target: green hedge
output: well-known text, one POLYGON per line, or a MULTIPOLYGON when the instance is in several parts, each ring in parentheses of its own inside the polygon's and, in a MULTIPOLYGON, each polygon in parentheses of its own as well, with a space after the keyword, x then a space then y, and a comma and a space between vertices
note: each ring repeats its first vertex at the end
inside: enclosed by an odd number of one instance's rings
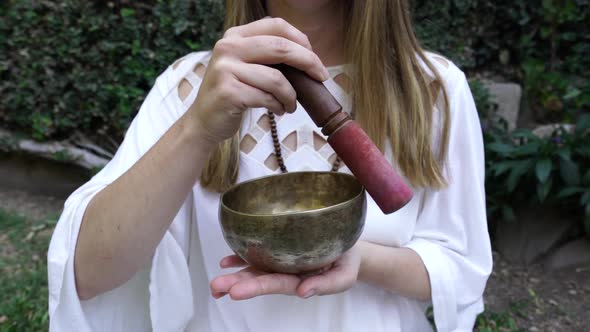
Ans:
MULTIPOLYGON (((38 140, 64 138, 78 130, 96 138, 109 137, 119 140, 155 78, 173 60, 191 51, 210 47, 221 31, 223 8, 222 0, 78 1, 44 1, 21 0, 1 2, 0 7, 0 118, 3 127, 18 130, 38 140)), ((426 46, 448 56, 468 72, 487 71, 525 83, 527 94, 533 100, 532 107, 541 120, 574 119, 576 112, 587 109, 590 102, 590 63, 589 0, 508 1, 460 0, 428 1, 412 1, 417 31, 426 46)))
POLYGON ((587 23, 590 18, 590 2, 586 0, 500 0, 493 1, 473 0, 453 0, 431 1, 413 1, 417 30, 426 44, 438 50, 443 50, 467 68, 489 67, 493 71, 502 69, 492 67, 499 64, 511 64, 519 67, 523 60, 530 58, 542 59, 550 64, 554 69, 561 69, 571 72, 587 71, 590 60, 586 55, 590 53, 590 29, 587 23))
POLYGON ((590 6, 590 0, 499 0, 495 1, 473 0, 456 0, 428 1, 414 1, 416 28, 425 45, 450 57, 470 73, 483 72, 490 76, 499 75, 507 79, 522 83, 534 118, 538 122, 575 122, 580 113, 590 111, 590 6))
POLYGON ((5 2, 0 8, 0 115, 1 125, 22 131, 38 140, 67 137, 77 130, 99 138, 109 136, 119 140, 158 74, 175 59, 191 51, 209 47, 217 38, 222 25, 223 9, 219 2, 211 1, 154 0, 150 1, 42 1, 21 0, 5 2))

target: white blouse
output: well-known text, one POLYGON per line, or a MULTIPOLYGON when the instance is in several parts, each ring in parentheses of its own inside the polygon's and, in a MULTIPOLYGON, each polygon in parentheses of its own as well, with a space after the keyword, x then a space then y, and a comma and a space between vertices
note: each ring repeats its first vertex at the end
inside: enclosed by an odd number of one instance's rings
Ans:
MULTIPOLYGON (((465 76, 453 63, 440 63, 429 54, 442 76, 450 98, 451 126, 447 168, 449 186, 443 190, 417 189, 411 202, 396 213, 384 215, 369 196, 366 223, 361 239, 388 246, 410 248, 420 256, 427 268, 432 290, 432 303, 424 303, 406 298, 360 281, 345 293, 306 299, 280 295, 266 296, 244 301, 232 301, 228 296, 216 301, 210 294, 209 283, 213 278, 231 271, 219 269, 220 258, 233 253, 223 239, 218 219, 219 194, 205 190, 197 183, 186 199, 153 256, 151 263, 120 287, 87 301, 80 301, 76 291, 73 263, 74 252, 82 218, 88 203, 97 193, 129 169, 181 116, 195 99, 201 79, 192 72, 196 65, 208 62, 209 52, 197 52, 184 57, 177 67, 171 66, 159 77, 132 123, 116 155, 104 169, 70 196, 53 235, 48 254, 50 331, 210 331, 214 332, 255 331, 432 331, 424 314, 426 307, 432 304, 437 331, 471 331, 477 314, 483 310, 482 295, 492 267, 491 249, 486 223, 483 143, 477 111, 465 76), (194 88, 183 102, 178 95, 178 85, 185 78, 194 88)), ((332 169, 328 158, 334 153, 328 145, 314 145, 314 135, 324 137, 299 104, 297 111, 277 119, 280 141, 295 132, 297 145, 283 144, 285 162, 289 171, 332 169)), ((241 152, 239 182, 279 172, 266 167, 265 161, 273 151, 272 139, 260 120, 264 120, 265 109, 252 109, 244 118, 241 137, 257 144, 241 152)), ((331 79, 324 83, 346 109, 350 110, 350 97, 331 79)), ((342 68, 330 68, 332 78, 342 72, 342 68)), ((345 166, 340 171, 349 172, 345 166)), ((391 153, 385 155, 391 161, 391 153)))

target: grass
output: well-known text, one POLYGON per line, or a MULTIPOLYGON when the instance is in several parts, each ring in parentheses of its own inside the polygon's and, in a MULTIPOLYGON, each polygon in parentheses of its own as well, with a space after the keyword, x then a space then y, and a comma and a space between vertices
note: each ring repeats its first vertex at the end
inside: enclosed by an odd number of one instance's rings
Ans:
POLYGON ((475 331, 480 332, 524 332, 525 330, 519 327, 514 317, 516 308, 515 310, 512 306, 509 310, 499 313, 487 311, 482 314, 477 318, 475 331))
MULTIPOLYGON (((475 332, 524 332, 524 329, 519 327, 514 317, 520 312, 522 305, 518 304, 511 305, 509 310, 498 313, 490 311, 488 309, 478 316, 474 329, 475 332)), ((434 330, 434 316, 432 307, 429 307, 426 314, 434 330)))
POLYGON ((16 215, 0 210, 0 332, 9 332, 46 331, 48 327, 47 300, 47 278, 46 255, 51 232, 56 221, 32 221, 16 215))
MULTIPOLYGON (((10 332, 47 331, 48 327, 47 298, 48 294, 47 285, 47 276, 46 255, 51 233, 56 219, 41 221, 29 220, 23 217, 8 213, 0 209, 0 295, 0 332, 10 332)), ((514 315, 519 309, 515 307, 511 307, 508 311, 498 313, 487 311, 478 317, 475 330, 481 332, 519 332, 524 330, 517 326, 514 315)), ((432 310, 429 310, 428 315, 432 321, 432 310)))

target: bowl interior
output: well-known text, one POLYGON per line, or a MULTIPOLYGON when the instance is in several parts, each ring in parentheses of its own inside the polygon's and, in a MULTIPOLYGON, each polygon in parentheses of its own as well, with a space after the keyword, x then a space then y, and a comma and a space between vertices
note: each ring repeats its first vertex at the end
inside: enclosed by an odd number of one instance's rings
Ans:
POLYGON ((223 195, 221 204, 237 213, 253 215, 272 215, 293 213, 298 212, 313 211, 341 204, 353 199, 363 193, 363 187, 353 176, 344 173, 326 172, 294 172, 260 178, 238 184, 223 195))

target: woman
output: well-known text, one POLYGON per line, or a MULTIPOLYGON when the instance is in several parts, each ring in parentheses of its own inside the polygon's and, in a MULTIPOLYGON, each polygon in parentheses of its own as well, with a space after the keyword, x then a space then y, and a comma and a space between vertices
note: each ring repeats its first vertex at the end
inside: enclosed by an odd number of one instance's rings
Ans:
POLYGON ((173 64, 157 79, 114 158, 103 170, 69 197, 53 237, 48 255, 51 329, 57 331, 431 331, 423 312, 430 302, 433 306, 438 331, 469 331, 483 308, 482 296, 492 265, 490 246, 486 227, 482 139, 476 110, 464 74, 448 60, 421 50, 412 32, 407 0, 340 1, 248 0, 227 0, 227 31, 211 52, 192 53, 173 64), (350 171, 341 164, 305 111, 295 102, 296 94, 282 74, 265 64, 287 63, 322 81, 357 120, 412 186, 416 195, 406 207, 391 215, 383 215, 370 197, 365 229, 360 241, 327 271, 309 278, 260 272, 244 265, 224 243, 217 217, 220 193, 236 182, 287 170, 350 171))

